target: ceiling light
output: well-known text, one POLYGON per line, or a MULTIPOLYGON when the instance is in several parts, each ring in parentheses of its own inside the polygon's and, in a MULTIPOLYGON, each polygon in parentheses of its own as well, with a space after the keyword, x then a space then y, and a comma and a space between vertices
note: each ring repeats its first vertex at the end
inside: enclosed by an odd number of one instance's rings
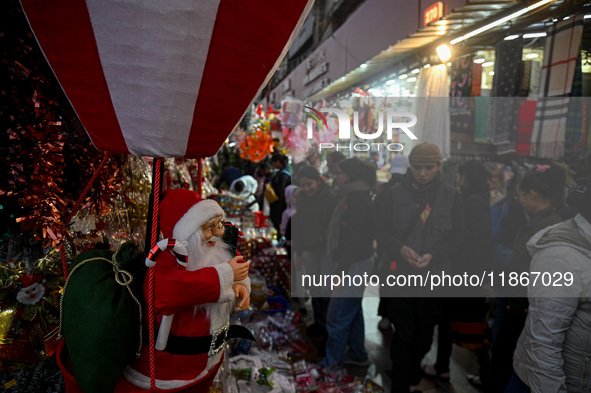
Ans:
POLYGON ((436 51, 439 57, 442 62, 445 62, 451 58, 451 52, 450 48, 447 45, 443 44, 436 48, 436 51))
POLYGON ((516 18, 528 12, 556 0, 542 0, 538 2, 497 20, 470 32, 451 41, 450 44, 454 45, 476 35, 480 34, 486 31, 503 24, 508 21, 516 18))
POLYGON ((513 34, 515 35, 510 35, 504 38, 504 40, 513 40, 520 37, 519 36, 518 34, 513 34))
POLYGON ((478 59, 474 59, 473 62, 477 64, 481 64, 485 62, 485 59, 483 58, 476 58, 478 59))
POLYGON ((387 85, 391 85, 395 83, 395 81, 396 80, 392 79, 387 81, 386 82, 387 85))
POLYGON ((528 33, 523 35, 523 38, 528 38, 545 37, 547 34, 544 32, 540 32, 536 33, 528 33))
POLYGON ((429 68, 432 66, 430 64, 426 64, 425 63, 424 68, 429 68))
POLYGON ((412 78, 408 78, 407 81, 409 82, 413 82, 417 81, 417 78, 415 77, 410 77, 412 78))
POLYGON ((567 20, 571 17, 569 16, 567 16, 563 18, 563 20, 567 20))
POLYGON ((409 76, 407 74, 403 74, 399 76, 399 79, 405 79, 409 76))
POLYGON ((489 75, 493 76, 494 75, 494 71, 490 71, 489 74, 489 75))
POLYGON ((364 63, 360 65, 360 68, 363 69, 367 68, 368 65, 365 63, 364 63))
POLYGON ((530 59, 536 58, 539 57, 539 54, 535 53, 530 53, 525 55, 525 58, 530 59))
POLYGON ((421 71, 417 68, 415 69, 414 69, 410 72, 413 74, 417 74, 421 71))
POLYGON ((445 65, 450 66, 453 64, 450 62, 449 62, 445 65))
POLYGON ((484 67, 488 67, 494 65, 494 62, 490 61, 491 62, 486 62, 481 65, 484 67))
POLYGON ((591 18, 591 14, 586 14, 588 15, 584 15, 584 19, 588 19, 591 18))

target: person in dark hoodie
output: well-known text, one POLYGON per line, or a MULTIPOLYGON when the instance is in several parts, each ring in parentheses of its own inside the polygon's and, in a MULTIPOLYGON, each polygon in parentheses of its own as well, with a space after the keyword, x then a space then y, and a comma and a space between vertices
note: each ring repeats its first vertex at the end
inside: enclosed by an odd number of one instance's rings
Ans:
MULTIPOLYGON (((527 249, 527 243, 534 234, 547 227, 563 221, 562 217, 558 214, 552 203, 557 193, 563 193, 565 177, 564 172, 560 167, 551 166, 543 172, 536 171, 525 174, 518 187, 517 199, 530 219, 519 229, 515 240, 512 260, 505 274, 515 273, 519 274, 530 271, 531 257, 527 249)), ((499 328, 492 352, 491 376, 494 375, 492 392, 503 392, 513 372, 511 365, 514 351, 520 334, 524 326, 528 311, 527 288, 520 286, 505 288, 510 289, 507 310, 499 328)))
MULTIPOLYGON (((404 176, 407 172, 410 165, 408 158, 409 157, 402 154, 398 154, 391 159, 390 170, 391 177, 387 183, 380 185, 374 201, 376 211, 379 211, 382 200, 387 195, 390 188, 402 182, 404 176)), ((389 304, 389 298, 387 295, 387 288, 383 287, 380 287, 380 302, 378 308, 378 315, 382 317, 378 324, 378 328, 383 331, 391 330, 391 322, 388 314, 390 309, 389 304)), ((377 250, 377 271, 384 276, 388 274, 389 266, 386 266, 389 261, 386 261, 384 253, 379 247, 377 250)))
MULTIPOLYGON (((293 216, 291 221, 292 239, 292 249, 295 255, 296 265, 295 274, 331 274, 334 265, 328 258, 327 250, 328 228, 332 212, 336 203, 336 197, 317 169, 311 166, 304 166, 297 171, 296 178, 297 183, 300 187, 297 204, 297 211, 293 216)), ((315 323, 309 327, 309 336, 321 337, 325 342, 328 336, 326 329, 326 318, 330 296, 330 292, 315 288, 309 288, 317 291, 311 295, 315 323)), ((323 354, 323 344, 317 349, 323 354)))
MULTIPOLYGON (((401 275, 420 275, 447 270, 461 245, 464 221, 462 201, 458 192, 455 188, 443 183, 439 175, 442 164, 442 156, 438 146, 428 142, 423 142, 416 145, 409 155, 410 171, 404 178, 402 182, 389 189, 389 194, 377 213, 377 233, 378 247, 384 250, 389 262, 390 274, 401 275)), ((425 293, 425 288, 398 288, 392 287, 391 315, 394 329, 391 342, 392 376, 392 393, 406 393, 410 391, 410 386, 418 384, 422 376, 421 360, 431 347, 434 327, 441 311, 440 299, 435 297, 419 297, 425 293)))
POLYGON ((274 191, 277 197, 277 200, 270 203, 270 220, 275 228, 279 231, 283 212, 287 207, 285 199, 285 188, 291 184, 291 175, 288 166, 289 160, 286 155, 279 153, 274 153, 272 156, 271 161, 273 165, 277 170, 271 179, 270 184, 274 191))
MULTIPOLYGON (((375 168, 357 158, 350 158, 338 163, 336 182, 338 186, 337 201, 329 224, 327 249, 336 267, 333 275, 341 277, 345 274, 351 277, 360 276, 371 272, 373 265, 373 248, 375 229, 372 195, 377 179, 375 168)), ((326 345, 326 357, 322 363, 323 366, 333 366, 340 367, 344 364, 363 366, 369 365, 369 357, 364 345, 365 338, 362 299, 365 286, 344 282, 333 289, 327 315, 328 339, 326 345)))
MULTIPOLYGON (((443 298, 444 310, 439 326, 437 361, 435 365, 425 367, 425 374, 430 377, 438 377, 442 379, 449 379, 449 366, 452 347, 452 341, 465 348, 475 350, 480 368, 480 376, 468 374, 468 379, 471 383, 479 385, 487 382, 490 361, 488 351, 488 347, 485 343, 487 304, 483 293, 480 288, 462 288, 458 298, 443 298)), ((474 160, 463 163, 458 169, 457 185, 460 191, 464 208, 465 226, 463 245, 460 249, 455 263, 451 270, 456 274, 475 274, 479 276, 490 269, 493 246, 492 237, 489 173, 483 164, 474 160)))

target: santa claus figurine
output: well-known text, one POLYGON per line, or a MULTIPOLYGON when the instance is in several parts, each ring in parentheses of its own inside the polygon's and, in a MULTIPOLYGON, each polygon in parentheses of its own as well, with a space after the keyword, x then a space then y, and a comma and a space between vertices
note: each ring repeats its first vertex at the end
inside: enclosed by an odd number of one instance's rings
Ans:
MULTIPOLYGON (((243 310, 249 306, 250 282, 248 275, 249 262, 244 262, 241 256, 232 257, 229 245, 222 240, 224 212, 216 201, 203 199, 194 191, 183 189, 172 189, 165 192, 159 208, 159 217, 162 234, 167 239, 158 245, 169 243, 169 247, 162 246, 151 253, 154 260, 154 304, 156 319, 155 326, 166 332, 158 332, 158 342, 165 338, 161 350, 155 350, 156 387, 163 389, 173 389, 192 384, 191 391, 207 393, 222 360, 226 340, 233 337, 253 339, 249 330, 242 326, 228 325, 232 309, 243 310), (183 257, 178 251, 186 247, 187 259, 183 257)), ((149 349, 146 342, 139 358, 125 370, 124 376, 128 381, 145 390, 150 387, 149 349)), ((148 278, 144 284, 145 301, 148 301, 148 278)))
POLYGON ((25 305, 32 305, 38 303, 44 297, 45 293, 45 288, 42 284, 46 281, 42 277, 32 274, 23 274, 19 279, 22 285, 21 289, 19 291, 16 296, 17 301, 25 305))

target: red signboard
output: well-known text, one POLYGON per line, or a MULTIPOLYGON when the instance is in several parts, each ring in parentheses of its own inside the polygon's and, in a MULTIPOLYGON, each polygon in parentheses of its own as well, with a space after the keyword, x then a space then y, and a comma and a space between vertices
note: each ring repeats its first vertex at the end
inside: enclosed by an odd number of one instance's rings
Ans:
POLYGON ((426 26, 430 23, 439 20, 443 15, 443 2, 439 1, 432 5, 427 8, 424 13, 424 26, 426 26))

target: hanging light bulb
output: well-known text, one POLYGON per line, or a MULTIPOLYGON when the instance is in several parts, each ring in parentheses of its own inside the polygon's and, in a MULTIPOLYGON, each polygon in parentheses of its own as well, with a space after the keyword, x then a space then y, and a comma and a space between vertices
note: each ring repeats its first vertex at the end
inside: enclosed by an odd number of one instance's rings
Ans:
POLYGON ((442 44, 436 48, 436 51, 439 57, 442 62, 446 62, 448 60, 452 57, 450 48, 446 44, 442 44))

